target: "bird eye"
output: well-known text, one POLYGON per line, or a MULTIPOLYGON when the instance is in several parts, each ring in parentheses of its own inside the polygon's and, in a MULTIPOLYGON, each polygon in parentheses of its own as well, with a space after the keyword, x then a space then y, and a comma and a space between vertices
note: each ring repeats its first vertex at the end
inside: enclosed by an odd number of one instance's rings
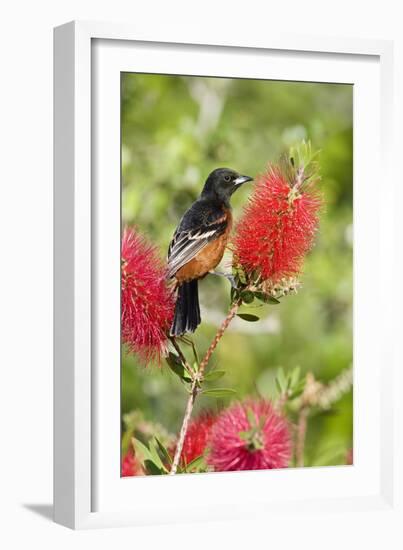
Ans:
POLYGON ((228 175, 224 177, 224 180, 227 182, 229 182, 231 179, 232 178, 228 175))

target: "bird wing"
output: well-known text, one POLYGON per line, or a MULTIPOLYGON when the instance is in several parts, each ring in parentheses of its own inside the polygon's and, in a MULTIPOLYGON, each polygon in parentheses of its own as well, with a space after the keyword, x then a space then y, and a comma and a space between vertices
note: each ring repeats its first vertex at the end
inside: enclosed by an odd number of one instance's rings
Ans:
POLYGON ((213 221, 204 223, 195 228, 184 230, 180 230, 180 225, 175 233, 169 247, 168 254, 168 267, 167 278, 172 278, 178 270, 195 257, 208 243, 217 238, 224 233, 228 223, 225 215, 213 221))

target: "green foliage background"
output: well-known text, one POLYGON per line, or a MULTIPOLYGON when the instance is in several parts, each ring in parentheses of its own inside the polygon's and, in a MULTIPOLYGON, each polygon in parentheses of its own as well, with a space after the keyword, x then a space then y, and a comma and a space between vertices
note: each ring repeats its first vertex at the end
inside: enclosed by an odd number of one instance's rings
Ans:
MULTIPOLYGON (((269 161, 276 161, 283 151, 304 139, 309 139, 314 149, 320 149, 321 183, 326 203, 315 248, 306 260, 300 293, 285 298, 279 306, 267 306, 251 311, 262 317, 259 323, 248 323, 237 318, 219 345, 213 361, 228 372, 218 384, 236 389, 240 398, 249 395, 273 396, 275 374, 280 365, 287 371, 299 365, 303 372, 311 371, 322 381, 328 381, 352 364, 352 260, 353 138, 352 125, 353 91, 350 85, 132 74, 122 74, 122 216, 124 224, 135 225, 160 247, 163 257, 180 217, 199 193, 207 174, 216 167, 227 166, 253 176, 263 171, 269 161)), ((172 434, 179 430, 186 400, 185 389, 167 367, 142 367, 122 350, 122 415, 139 408, 147 421, 160 423, 172 434)), ((339 401, 330 413, 317 415, 310 420, 305 455, 306 465, 343 464, 346 450, 352 446, 352 391, 339 401)), ((203 323, 194 337, 201 352, 206 349, 229 306, 229 282, 222 278, 209 276, 199 284, 203 323)), ((236 221, 254 184, 248 184, 235 194, 232 202, 236 221)), ((195 408, 220 408, 228 402, 201 396, 195 408)))

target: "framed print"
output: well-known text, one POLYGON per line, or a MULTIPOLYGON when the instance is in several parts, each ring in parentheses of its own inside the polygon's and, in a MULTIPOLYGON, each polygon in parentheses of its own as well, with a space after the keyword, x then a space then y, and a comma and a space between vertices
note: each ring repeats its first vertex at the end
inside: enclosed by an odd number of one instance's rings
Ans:
POLYGON ((185 36, 152 37, 126 26, 73 22, 55 29, 55 521, 74 528, 199 520, 262 516, 285 507, 296 514, 309 502, 312 510, 394 510, 392 400, 389 389, 393 378, 393 310, 382 289, 392 284, 393 240, 390 212, 394 192, 390 150, 392 48, 389 42, 273 36, 266 40, 225 41, 212 36, 198 40, 185 36))

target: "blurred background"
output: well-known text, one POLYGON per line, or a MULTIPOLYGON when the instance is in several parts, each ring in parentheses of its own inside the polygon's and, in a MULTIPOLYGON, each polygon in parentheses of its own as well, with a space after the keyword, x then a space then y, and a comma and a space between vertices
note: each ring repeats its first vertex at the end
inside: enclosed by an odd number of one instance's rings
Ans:
MULTIPOLYGON (((316 246, 306 259, 301 288, 297 295, 284 298, 279 306, 263 306, 255 311, 262 320, 250 324, 236 317, 214 355, 214 362, 228 372, 218 384, 236 389, 239 398, 249 395, 273 396, 275 376, 280 365, 287 372, 299 365, 303 373, 310 371, 321 381, 327 382, 352 365, 352 298, 353 90, 351 85, 134 74, 122 73, 122 220, 124 225, 135 225, 161 249, 161 257, 165 257, 169 242, 181 216, 198 195, 209 172, 217 167, 226 166, 253 177, 264 170, 269 161, 276 161, 280 154, 303 139, 311 140, 313 149, 320 149, 321 183, 326 206, 322 216, 316 246)), ((185 389, 167 367, 143 367, 122 350, 122 417, 129 423, 141 417, 146 422, 163 426, 167 432, 175 434, 180 428, 187 396, 185 389)), ((352 396, 351 390, 337 402, 331 411, 310 417, 305 450, 305 464, 314 466, 344 464, 353 437, 352 396)), ((199 284, 203 323, 196 332, 195 341, 201 353, 206 349, 228 309, 230 284, 224 278, 209 276, 199 284)), ((235 221, 251 191, 251 185, 246 185, 233 196, 232 202, 235 221)), ((195 411, 220 408, 228 403, 224 400, 200 396, 195 411)))

